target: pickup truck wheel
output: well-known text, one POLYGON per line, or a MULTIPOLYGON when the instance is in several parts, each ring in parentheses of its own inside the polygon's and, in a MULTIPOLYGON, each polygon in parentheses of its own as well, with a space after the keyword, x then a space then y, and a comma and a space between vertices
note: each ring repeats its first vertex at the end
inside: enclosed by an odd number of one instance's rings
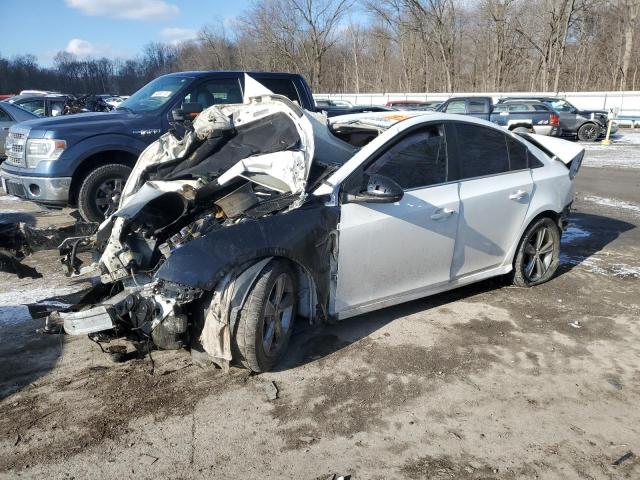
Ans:
POLYGON ((294 324, 297 308, 297 286, 292 270, 284 260, 274 260, 267 265, 258 277, 247 298, 240 312, 231 341, 234 359, 239 362, 245 367, 255 372, 264 372, 269 370, 281 359, 287 348, 294 324))
POLYGON ((586 123, 580 127, 577 134, 579 140, 584 141, 592 142, 596 141, 599 135, 599 127, 592 123, 586 123))
POLYGON ((530 129, 526 127, 517 127, 512 130, 515 133, 534 133, 533 129, 530 129))
POLYGON ((127 179, 131 172, 131 168, 127 166, 119 164, 109 164, 100 167, 92 171, 82 182, 78 196, 78 208, 81 215, 86 221, 93 222, 101 222, 111 213, 116 209, 119 202, 120 195, 127 179))

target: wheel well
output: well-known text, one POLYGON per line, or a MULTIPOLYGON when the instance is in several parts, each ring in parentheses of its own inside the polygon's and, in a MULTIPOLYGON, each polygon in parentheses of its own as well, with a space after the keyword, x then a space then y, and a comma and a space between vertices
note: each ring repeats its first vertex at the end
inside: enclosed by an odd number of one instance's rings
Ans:
POLYGON ((561 223, 561 217, 560 213, 551 210, 547 210, 542 212, 537 215, 531 220, 527 226, 527 228, 535 222, 541 218, 547 217, 554 221, 560 229, 562 228, 561 223))
POLYGON ((295 273, 298 289, 298 310, 297 315, 313 320, 316 314, 315 307, 317 303, 317 293, 315 283, 311 275, 306 268, 288 257, 274 257, 274 260, 277 259, 286 261, 291 267, 295 273))
POLYGON ((86 158, 76 170, 72 179, 69 196, 69 203, 73 206, 77 205, 77 198, 82 182, 90 172, 99 167, 109 164, 119 164, 128 166, 133 168, 137 160, 138 156, 130 152, 119 150, 108 151, 100 152, 86 158))
POLYGON ((513 124, 508 127, 509 130, 512 131, 516 129, 517 128, 525 128, 529 130, 532 129, 532 125, 529 123, 516 123, 518 124, 513 124))

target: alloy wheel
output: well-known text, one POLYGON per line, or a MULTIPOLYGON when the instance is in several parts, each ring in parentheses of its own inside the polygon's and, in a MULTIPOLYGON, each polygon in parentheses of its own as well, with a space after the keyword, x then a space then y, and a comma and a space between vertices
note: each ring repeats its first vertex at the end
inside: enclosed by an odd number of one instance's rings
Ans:
POLYGON ((584 139, 588 141, 592 141, 596 139, 598 135, 598 131, 596 127, 593 125, 588 125, 583 128, 583 135, 584 139))
POLYGON ((123 187, 124 181, 122 178, 109 178, 104 181, 97 187, 94 199, 95 205, 99 212, 105 216, 105 217, 114 211, 118 206, 123 187))
POLYGON ((274 283, 265 306, 263 316, 263 329, 262 342, 265 353, 269 356, 277 355, 278 351, 286 341, 289 330, 292 326, 293 318, 294 294, 293 283, 289 275, 283 273, 279 275, 274 283))
POLYGON ((524 252, 525 258, 523 264, 524 275, 528 281, 533 282, 537 281, 547 273, 552 262, 554 253, 554 242, 552 234, 548 227, 542 226, 533 233, 527 241, 524 252))

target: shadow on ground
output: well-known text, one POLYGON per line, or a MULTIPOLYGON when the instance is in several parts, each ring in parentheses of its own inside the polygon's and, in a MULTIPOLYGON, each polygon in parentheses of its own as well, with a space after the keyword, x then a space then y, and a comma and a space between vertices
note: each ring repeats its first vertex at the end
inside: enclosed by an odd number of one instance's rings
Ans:
POLYGON ((578 237, 568 241, 563 240, 561 252, 571 257, 571 261, 562 263, 559 267, 556 276, 563 275, 582 263, 590 257, 596 254, 620 237, 620 235, 635 228, 634 224, 614 218, 594 214, 573 212, 570 217, 570 225, 574 225, 588 234, 588 236, 578 237))
POLYGON ((395 321, 426 310, 501 288, 505 285, 501 276, 491 279, 428 297, 375 311, 344 320, 334 325, 309 326, 307 323, 299 322, 294 331, 286 358, 277 365, 273 371, 282 371, 301 366, 332 354, 360 340, 369 336, 378 330, 395 321))

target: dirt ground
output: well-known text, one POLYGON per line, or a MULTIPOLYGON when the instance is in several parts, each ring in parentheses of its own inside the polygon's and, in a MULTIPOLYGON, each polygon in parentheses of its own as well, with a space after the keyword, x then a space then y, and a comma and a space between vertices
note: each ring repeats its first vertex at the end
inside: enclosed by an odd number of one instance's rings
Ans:
MULTIPOLYGON (((27 261, 45 275, 40 279, 19 279, 0 272, 0 478, 163 478, 324 479, 335 473, 358 479, 640 479, 640 146, 633 142, 607 148, 593 146, 577 179, 576 209, 563 240, 562 266, 555 279, 534 289, 511 288, 498 279, 347 320, 337 325, 318 328, 298 325, 288 357, 274 372, 255 376, 237 368, 227 372, 193 366, 189 352, 153 352, 152 362, 148 357, 117 365, 86 337, 43 336, 34 332, 43 322, 31 319, 23 304, 86 286, 86 278, 73 283, 61 274, 55 252, 42 252, 27 261), (268 397, 271 381, 278 387, 278 399, 268 397), (626 162, 616 162, 623 147, 626 162)), ((71 221, 65 213, 43 213, 30 204, 0 196, 1 212, 24 216, 40 226, 71 221)), ((638 139, 628 132, 620 138, 638 139)))

